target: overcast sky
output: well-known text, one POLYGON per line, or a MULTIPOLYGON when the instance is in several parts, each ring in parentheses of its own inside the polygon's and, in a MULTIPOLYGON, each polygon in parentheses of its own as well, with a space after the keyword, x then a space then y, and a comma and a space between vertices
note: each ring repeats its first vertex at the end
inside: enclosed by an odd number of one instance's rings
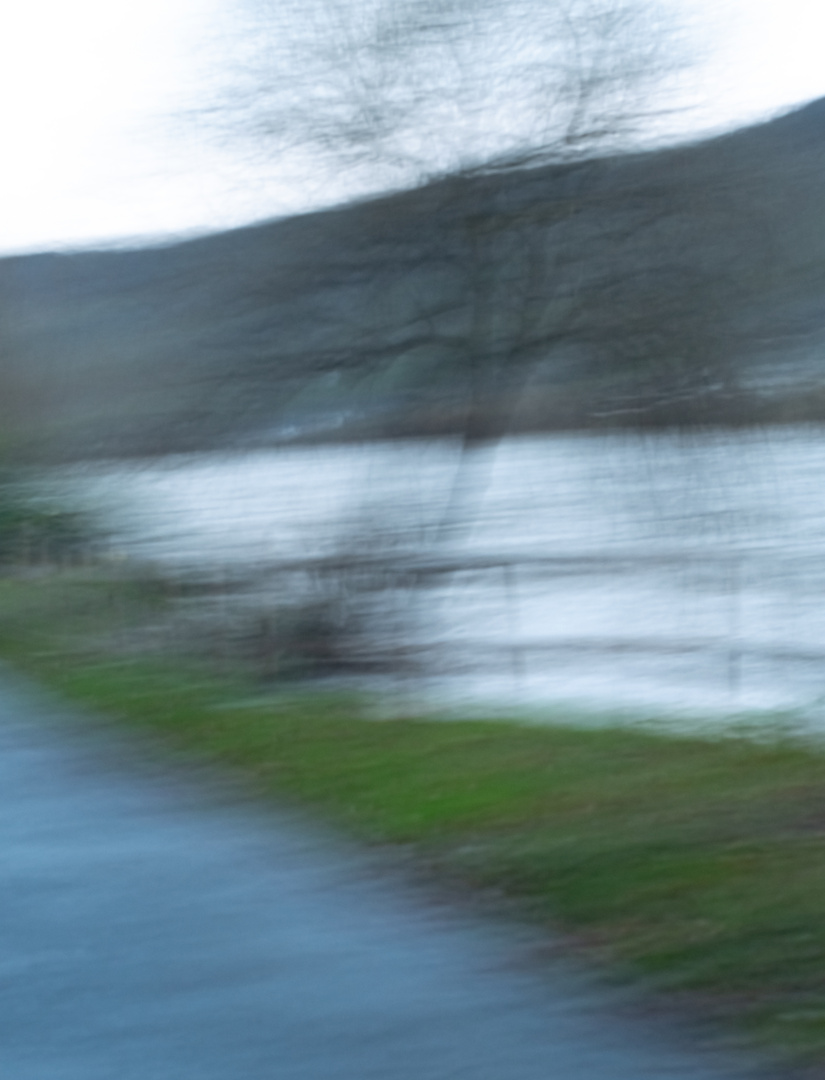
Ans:
MULTIPOLYGON (((239 8, 229 0, 32 0, 5 5, 0 17, 0 131, 4 156, 0 179, 0 253, 130 241, 223 228, 335 200, 340 190, 331 176, 303 176, 279 168, 279 162, 235 143, 216 140, 205 121, 186 118, 211 102, 221 81, 227 42, 237 38, 239 8)), ((716 130, 746 123, 825 94, 822 43, 825 39, 825 5, 819 0, 670 0, 680 11, 698 60, 684 74, 684 97, 695 109, 677 122, 684 130, 716 130)))

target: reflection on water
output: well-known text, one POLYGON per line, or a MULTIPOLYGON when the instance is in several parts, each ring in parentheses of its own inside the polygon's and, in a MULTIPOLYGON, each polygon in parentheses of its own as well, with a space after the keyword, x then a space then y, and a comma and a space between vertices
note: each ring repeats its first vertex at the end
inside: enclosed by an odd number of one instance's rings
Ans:
POLYGON ((228 567, 318 557, 342 547, 368 555, 378 546, 400 542, 428 567, 424 618, 409 619, 405 642, 424 657, 429 682, 442 697, 522 705, 571 701, 581 706, 710 711, 787 707, 813 709, 825 693, 825 492, 825 437, 816 429, 774 429, 762 432, 625 435, 570 435, 510 440, 463 455, 449 442, 295 448, 181 458, 151 464, 90 467, 73 479, 88 500, 105 502, 123 547, 142 558, 189 567, 228 567))

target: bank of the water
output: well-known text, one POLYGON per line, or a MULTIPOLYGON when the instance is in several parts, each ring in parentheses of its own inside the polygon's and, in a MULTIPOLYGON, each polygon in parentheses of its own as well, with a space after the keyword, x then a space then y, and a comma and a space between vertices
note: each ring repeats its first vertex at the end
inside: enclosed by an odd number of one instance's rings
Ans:
POLYGON ((697 738, 626 727, 525 726, 497 720, 445 723, 433 718, 379 721, 356 698, 316 693, 258 693, 237 675, 216 675, 197 665, 111 650, 106 628, 124 597, 113 583, 87 582, 79 588, 45 580, 0 582, 0 650, 11 662, 102 716, 147 731, 159 744, 227 765, 263 797, 298 801, 368 841, 404 845, 430 868, 470 887, 487 887, 518 900, 524 915, 570 931, 570 942, 624 977, 643 976, 657 989, 680 992, 765 1041, 825 1063, 825 754, 793 738, 697 738))

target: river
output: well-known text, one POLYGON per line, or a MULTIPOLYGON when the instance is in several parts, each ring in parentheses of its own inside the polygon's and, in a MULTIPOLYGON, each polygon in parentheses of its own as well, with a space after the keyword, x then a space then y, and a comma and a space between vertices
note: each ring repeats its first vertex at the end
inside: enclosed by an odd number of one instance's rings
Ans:
POLYGON ((431 566, 426 601, 403 634, 424 659, 421 685, 432 700, 462 708, 632 712, 643 715, 705 718, 784 713, 796 722, 825 723, 825 437, 820 429, 799 427, 731 432, 572 434, 512 439, 463 455, 452 441, 281 448, 170 458, 152 462, 89 465, 69 473, 74 494, 105 512, 122 549, 135 557, 178 568, 258 566, 346 551, 365 554, 396 548, 425 554, 431 566))

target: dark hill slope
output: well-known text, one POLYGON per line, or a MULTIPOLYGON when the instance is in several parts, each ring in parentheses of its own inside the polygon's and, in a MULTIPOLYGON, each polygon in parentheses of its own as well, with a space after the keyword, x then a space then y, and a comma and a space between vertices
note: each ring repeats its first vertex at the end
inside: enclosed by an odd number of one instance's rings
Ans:
POLYGON ((742 416, 743 387, 771 388, 775 403, 758 403, 764 416, 792 384, 819 381, 825 340, 825 100, 776 120, 681 148, 567 166, 506 169, 440 179, 418 189, 171 245, 140 250, 33 255, 0 260, 0 421, 17 442, 48 456, 159 452, 220 445, 282 423, 305 429, 334 413, 363 429, 427 430, 466 422, 467 405, 511 415, 530 388, 525 424, 575 423, 632 413, 672 418, 688 402, 742 416))

